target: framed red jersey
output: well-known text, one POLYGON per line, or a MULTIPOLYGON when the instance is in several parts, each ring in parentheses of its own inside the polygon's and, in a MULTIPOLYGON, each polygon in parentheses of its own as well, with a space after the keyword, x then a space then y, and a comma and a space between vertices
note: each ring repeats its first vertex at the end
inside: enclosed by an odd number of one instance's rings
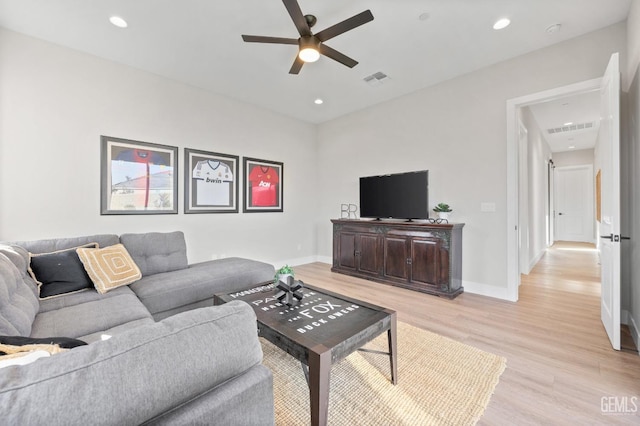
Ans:
POLYGON ((244 199, 243 212, 283 212, 283 163, 271 161, 244 157, 244 180, 243 191, 244 199))

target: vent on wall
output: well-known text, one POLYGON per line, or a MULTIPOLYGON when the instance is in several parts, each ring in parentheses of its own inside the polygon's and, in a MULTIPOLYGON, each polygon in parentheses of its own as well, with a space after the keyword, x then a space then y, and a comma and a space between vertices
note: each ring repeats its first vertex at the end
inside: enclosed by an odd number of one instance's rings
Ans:
POLYGON ((387 75, 382 72, 377 72, 364 78, 363 81, 367 83, 368 85, 373 86, 377 86, 381 85, 384 81, 388 80, 389 78, 387 75))
POLYGON ((569 132, 581 130, 586 130, 594 128, 596 123, 594 122, 588 122, 584 123, 580 123, 554 128, 547 129, 548 134, 553 134, 569 132))

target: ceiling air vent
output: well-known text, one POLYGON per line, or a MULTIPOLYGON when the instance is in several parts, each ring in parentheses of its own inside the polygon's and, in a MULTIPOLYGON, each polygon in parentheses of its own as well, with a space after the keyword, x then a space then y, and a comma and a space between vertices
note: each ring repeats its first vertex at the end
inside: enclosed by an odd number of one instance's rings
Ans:
POLYGON ((547 129, 548 134, 555 134, 560 133, 571 132, 581 130, 588 130, 594 128, 596 123, 594 122, 587 122, 585 123, 580 123, 554 128, 547 129))
POLYGON ((363 81, 367 83, 368 85, 373 86, 377 86, 381 85, 384 81, 389 80, 388 76, 382 72, 377 72, 364 78, 363 81))

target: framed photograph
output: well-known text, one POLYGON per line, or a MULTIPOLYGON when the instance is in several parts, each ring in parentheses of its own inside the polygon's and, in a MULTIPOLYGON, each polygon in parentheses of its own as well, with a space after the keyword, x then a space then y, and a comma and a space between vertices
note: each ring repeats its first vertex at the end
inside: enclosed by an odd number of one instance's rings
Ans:
POLYGON ((101 215, 143 214, 178 214, 177 183, 177 166, 178 148, 170 146, 110 137, 101 135, 101 215))
POLYGON ((243 166, 244 179, 243 186, 243 193, 244 197, 243 212, 283 212, 283 163, 244 157, 243 166))
POLYGON ((185 213, 238 213, 238 187, 237 182, 239 157, 231 155, 189 149, 185 148, 185 198, 184 205, 185 213))

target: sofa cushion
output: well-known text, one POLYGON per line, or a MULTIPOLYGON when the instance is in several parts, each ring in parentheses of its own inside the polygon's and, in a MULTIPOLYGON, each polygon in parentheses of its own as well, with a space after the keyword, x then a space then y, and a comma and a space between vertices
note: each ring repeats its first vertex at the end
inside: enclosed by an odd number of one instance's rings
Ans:
POLYGON ((124 234, 120 236, 120 240, 127 250, 139 268, 143 277, 159 273, 184 269, 188 267, 186 251, 186 244, 183 232, 178 231, 167 233, 159 233, 155 232, 136 234, 124 234))
POLYGON ((105 300, 105 299, 125 294, 135 296, 131 289, 127 285, 113 290, 105 294, 100 294, 94 289, 89 289, 86 291, 62 295, 58 297, 45 299, 41 299, 38 313, 42 313, 63 308, 77 305, 93 301, 105 300))
POLYGON ((74 338, 80 338, 84 336, 105 331, 111 328, 133 321, 144 318, 152 319, 150 313, 134 294, 119 294, 113 297, 102 298, 84 303, 39 313, 35 318, 31 332, 31 337, 64 336, 74 338))
POLYGON ((117 244, 113 246, 102 248, 80 248, 76 250, 77 254, 92 282, 99 293, 103 294, 118 287, 132 283, 140 279, 142 275, 139 269, 125 248, 122 244, 117 244))
POLYGON ((32 329, 32 324, 39 308, 36 283, 26 274, 26 252, 21 253, 19 248, 8 246, 0 246, 0 334, 13 336, 17 335, 28 336, 32 329))
POLYGON ((239 258, 224 258, 190 265, 187 270, 174 271, 145 277, 129 286, 157 320, 159 312, 174 311, 178 307, 190 305, 196 302, 207 300, 213 305, 213 296, 217 293, 228 292, 241 289, 273 279, 274 269, 272 265, 254 260, 239 258))
MULTIPOLYGON (((76 249, 79 247, 75 247, 48 253, 31 254, 29 271, 34 280, 38 283, 39 295, 41 299, 84 290, 93 287, 93 284, 77 254, 76 249)), ((89 247, 93 248, 97 247, 97 243, 90 243, 82 247, 89 247)))

